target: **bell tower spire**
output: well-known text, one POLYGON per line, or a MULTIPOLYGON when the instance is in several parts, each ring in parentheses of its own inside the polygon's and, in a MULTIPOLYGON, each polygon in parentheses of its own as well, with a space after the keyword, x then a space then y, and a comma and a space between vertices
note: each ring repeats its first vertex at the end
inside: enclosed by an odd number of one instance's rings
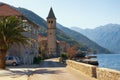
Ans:
POLYGON ((52 7, 51 6, 50 11, 48 15, 47 19, 52 18, 52 19, 56 19, 56 18, 53 11, 52 7))
POLYGON ((49 56, 55 57, 56 55, 56 17, 55 16, 52 8, 51 7, 47 18, 47 40, 48 46, 47 44, 48 52, 48 56, 51 57, 49 56))

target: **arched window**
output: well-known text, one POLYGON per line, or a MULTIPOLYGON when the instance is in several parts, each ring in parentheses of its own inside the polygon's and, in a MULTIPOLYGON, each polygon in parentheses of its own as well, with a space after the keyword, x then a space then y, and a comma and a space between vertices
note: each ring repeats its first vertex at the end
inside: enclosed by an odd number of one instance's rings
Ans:
POLYGON ((54 21, 51 21, 51 25, 53 22, 54 21))
POLYGON ((47 22, 50 23, 50 21, 47 22))

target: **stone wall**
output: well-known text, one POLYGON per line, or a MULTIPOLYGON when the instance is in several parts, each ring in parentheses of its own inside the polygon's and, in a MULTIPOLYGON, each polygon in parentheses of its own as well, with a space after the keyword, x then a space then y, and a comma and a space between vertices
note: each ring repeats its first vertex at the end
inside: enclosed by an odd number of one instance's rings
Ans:
POLYGON ((120 80, 120 71, 110 69, 104 68, 99 68, 95 66, 87 64, 74 61, 70 60, 67 60, 66 62, 67 66, 68 66, 80 71, 85 74, 91 77, 94 77, 98 80, 120 80))
POLYGON ((70 60, 68 60, 66 61, 67 65, 68 66, 69 66, 78 70, 91 77, 96 77, 96 66, 91 65, 78 62, 70 60))
POLYGON ((97 79, 100 80, 120 80, 120 71, 112 70, 113 69, 101 68, 97 68, 97 79))

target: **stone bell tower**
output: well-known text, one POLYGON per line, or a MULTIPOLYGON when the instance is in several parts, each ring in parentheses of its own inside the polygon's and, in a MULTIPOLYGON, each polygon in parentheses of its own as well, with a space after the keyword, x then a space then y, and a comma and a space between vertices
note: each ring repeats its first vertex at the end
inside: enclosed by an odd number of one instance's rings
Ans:
POLYGON ((47 18, 47 41, 48 55, 50 57, 56 57, 56 18, 54 14, 53 9, 51 8, 47 18))

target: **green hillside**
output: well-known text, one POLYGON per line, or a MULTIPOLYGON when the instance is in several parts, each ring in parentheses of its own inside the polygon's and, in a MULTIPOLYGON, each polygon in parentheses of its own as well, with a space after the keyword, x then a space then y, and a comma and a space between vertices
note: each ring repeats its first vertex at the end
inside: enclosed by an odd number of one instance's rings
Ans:
MULTIPOLYGON (((79 48, 87 48, 85 49, 90 48, 91 48, 96 51, 100 53, 110 53, 108 50, 100 46, 94 42, 90 40, 86 37, 79 33, 69 29, 59 24, 57 24, 57 32, 56 30, 57 36, 57 40, 64 41, 65 41, 72 45, 75 44, 79 45, 79 48)), ((46 27, 47 29, 46 21, 36 14, 29 10, 22 8, 15 8, 19 11, 30 20, 35 23, 39 25, 40 26, 39 33, 45 36, 46 36, 46 27)))

